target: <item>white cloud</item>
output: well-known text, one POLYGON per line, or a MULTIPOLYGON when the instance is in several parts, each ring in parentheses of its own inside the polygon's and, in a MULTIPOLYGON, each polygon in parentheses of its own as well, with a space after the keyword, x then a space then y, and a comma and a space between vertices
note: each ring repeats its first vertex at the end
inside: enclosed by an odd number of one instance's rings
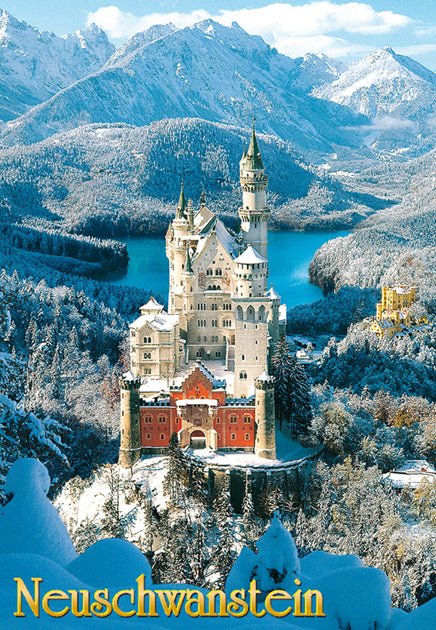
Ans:
POLYGON ((326 0, 322 0, 295 7, 289 3, 275 3, 253 9, 221 10, 215 15, 202 10, 193 11, 188 13, 173 12, 169 13, 151 13, 139 17, 127 12, 122 11, 116 6, 102 7, 88 15, 88 24, 94 22, 106 31, 111 38, 120 40, 128 37, 155 24, 172 23, 181 28, 207 18, 211 18, 225 25, 230 25, 234 20, 250 34, 258 34, 281 52, 293 56, 301 55, 307 52, 323 52, 331 56, 345 56, 362 51, 362 47, 343 38, 342 34, 378 35, 385 34, 412 24, 413 20, 407 16, 389 11, 376 12, 370 4, 355 2, 339 4, 326 0))
POLYGON ((436 51, 436 43, 432 44, 428 43, 429 44, 412 44, 407 46, 401 47, 397 47, 396 50, 399 54, 410 56, 418 56, 424 54, 430 53, 436 51))
POLYGON ((365 131, 385 131, 407 129, 417 129, 416 123, 412 121, 407 119, 403 119, 391 116, 386 115, 386 116, 377 117, 372 121, 371 125, 363 126, 360 127, 360 130, 365 131))

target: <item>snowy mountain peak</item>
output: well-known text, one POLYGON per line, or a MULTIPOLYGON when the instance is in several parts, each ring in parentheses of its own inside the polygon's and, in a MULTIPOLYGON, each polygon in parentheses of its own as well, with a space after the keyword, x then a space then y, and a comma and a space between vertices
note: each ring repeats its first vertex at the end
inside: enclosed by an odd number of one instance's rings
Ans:
POLYGON ((119 60, 126 59, 129 55, 136 54, 142 51, 151 44, 170 35, 179 29, 174 24, 169 23, 167 24, 162 24, 154 25, 147 30, 138 32, 131 37, 112 55, 107 64, 109 66, 117 64, 119 60))
POLYGON ((436 75, 432 72, 411 58, 397 54, 391 47, 384 47, 354 64, 329 85, 320 86, 313 91, 314 95, 349 107, 355 111, 371 118, 394 115, 403 118, 413 118, 426 110, 430 111, 436 101, 436 75))
POLYGON ((85 30, 60 37, 49 31, 42 32, 23 21, 19 21, 6 11, 0 9, 0 39, 1 51, 0 82, 0 120, 12 120, 33 106, 47 99, 60 90, 70 85, 83 77, 100 69, 114 51, 114 46, 109 43, 105 33, 93 24, 85 30))

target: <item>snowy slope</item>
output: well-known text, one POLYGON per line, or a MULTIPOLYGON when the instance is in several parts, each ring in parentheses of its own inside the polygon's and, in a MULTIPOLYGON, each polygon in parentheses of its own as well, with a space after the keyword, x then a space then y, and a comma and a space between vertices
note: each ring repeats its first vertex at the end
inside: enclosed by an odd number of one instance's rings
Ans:
MULTIPOLYGON (((101 71, 79 81, 6 126, 2 139, 9 146, 18 142, 26 144, 41 140, 55 133, 93 122, 123 122, 141 126, 162 118, 197 117, 212 121, 222 121, 246 125, 254 114, 258 117, 258 129, 291 141, 302 150, 332 151, 332 143, 353 145, 353 136, 343 128, 356 123, 356 117, 345 108, 310 96, 304 90, 317 82, 314 60, 306 59, 303 69, 301 60, 293 60, 272 50, 259 36, 250 36, 235 23, 229 28, 208 20, 180 30, 167 29, 135 36, 110 59, 101 71), (306 66, 314 76, 302 79, 302 72, 307 73, 306 66)), ((316 66, 322 65, 323 76, 331 76, 326 64, 316 57, 316 66)))
POLYGON ((81 78, 100 69, 114 51, 113 45, 109 43, 104 32, 93 24, 85 30, 59 37, 50 32, 42 32, 16 19, 4 10, 0 8, 0 120, 10 120, 20 115, 36 104, 46 100, 60 90, 81 78))
POLYGON ((333 82, 314 89, 317 96, 351 108, 355 111, 371 118, 386 116, 397 116, 403 118, 420 118, 434 110, 436 102, 436 75, 422 65, 408 57, 396 54, 391 48, 386 47, 368 56, 352 66, 333 82))

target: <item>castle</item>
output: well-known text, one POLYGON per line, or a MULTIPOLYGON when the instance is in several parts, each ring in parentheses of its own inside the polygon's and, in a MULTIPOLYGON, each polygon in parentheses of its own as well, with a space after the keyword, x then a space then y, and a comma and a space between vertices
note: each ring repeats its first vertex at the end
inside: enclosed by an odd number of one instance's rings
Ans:
POLYGON ((397 286, 398 287, 382 287, 382 300, 376 305, 376 317, 371 327, 371 331, 375 333, 380 339, 385 338, 390 339, 395 335, 409 334, 418 325, 427 323, 427 317, 423 316, 413 317, 410 312, 410 308, 417 300, 417 291, 416 287, 397 286))
POLYGON ((237 234, 228 229, 207 206, 203 194, 200 208, 195 214, 190 200, 186 201, 183 182, 176 212, 166 234, 166 252, 169 262, 169 289, 168 312, 152 297, 140 310, 140 317, 130 325, 130 350, 131 370, 120 380, 121 396, 121 433, 120 464, 128 468, 144 453, 159 452, 168 445, 171 434, 177 433, 181 446, 250 451, 266 458, 275 458, 274 379, 268 375, 268 368, 275 345, 286 326, 280 318, 280 297, 272 286, 268 287, 268 222, 270 211, 266 204, 266 193, 268 181, 253 125, 250 143, 240 162, 240 180, 242 191, 242 205, 239 210, 240 230, 237 234))

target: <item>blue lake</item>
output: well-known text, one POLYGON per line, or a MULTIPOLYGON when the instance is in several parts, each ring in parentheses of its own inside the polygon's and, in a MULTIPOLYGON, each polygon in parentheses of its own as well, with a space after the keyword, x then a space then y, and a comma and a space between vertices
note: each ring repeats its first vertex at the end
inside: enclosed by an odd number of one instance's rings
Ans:
MULTIPOLYGON (((327 241, 337 237, 345 236, 350 233, 345 231, 329 232, 279 232, 269 231, 268 236, 268 253, 270 273, 269 279, 288 307, 303 303, 310 303, 322 298, 322 291, 317 287, 309 284, 308 271, 309 264, 318 248, 327 241)), ((125 239, 128 249, 129 263, 126 273, 121 276, 112 275, 106 279, 113 284, 135 286, 149 290, 163 297, 167 300, 169 275, 168 268, 168 261, 165 254, 165 241, 164 236, 138 236, 125 239)))

